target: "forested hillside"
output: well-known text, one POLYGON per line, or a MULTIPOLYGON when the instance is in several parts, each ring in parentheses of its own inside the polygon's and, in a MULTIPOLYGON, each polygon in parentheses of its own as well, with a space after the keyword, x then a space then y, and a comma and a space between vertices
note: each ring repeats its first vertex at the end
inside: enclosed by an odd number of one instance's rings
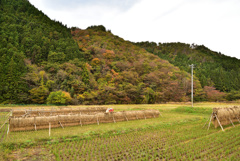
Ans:
POLYGON ((202 87, 206 87, 206 90, 215 88, 223 92, 228 92, 227 99, 230 100, 240 99, 240 93, 238 92, 240 89, 240 60, 230 57, 224 55, 220 53, 215 52, 202 45, 187 44, 181 43, 161 43, 157 44, 153 42, 140 42, 135 44, 147 50, 147 51, 156 55, 163 59, 167 60, 174 65, 179 67, 182 70, 187 71, 189 74, 191 69, 190 70, 189 64, 195 64, 194 73, 199 79, 201 83, 202 87))
MULTIPOLYGON (((96 89, 90 93, 86 93, 78 96, 84 98, 91 98, 93 101, 98 99, 99 101, 108 99, 107 102, 116 103, 157 103, 171 101, 185 101, 189 100, 190 88, 190 75, 169 63, 168 61, 163 60, 141 48, 134 45, 131 42, 125 41, 117 36, 115 36, 110 32, 106 32, 104 28, 95 27, 91 27, 86 30, 73 29, 72 32, 74 39, 78 42, 79 48, 83 50, 85 54, 85 60, 89 60, 87 64, 89 72, 90 80, 89 85, 96 89)), ((196 96, 202 97, 202 89, 199 82, 196 80, 196 96)))
MULTIPOLYGON (((32 6, 27 0, 1 0, 0 3, 0 65, 0 102, 11 103, 24 103, 29 102, 29 91, 33 86, 29 85, 27 78, 24 78, 29 71, 37 69, 34 66, 31 70, 28 64, 34 64, 42 68, 51 68, 46 61, 50 61, 60 57, 61 61, 66 61, 81 57, 81 53, 79 50, 77 45, 72 38, 69 29, 60 23, 51 20, 45 15, 32 6)), ((37 74, 34 78, 37 79, 37 74)))
POLYGON ((224 100, 226 96, 230 100, 240 98, 238 92, 235 91, 240 89, 239 80, 239 60, 235 59, 231 59, 223 55, 211 51, 205 47, 201 46, 192 46, 185 44, 177 43, 159 44, 146 42, 134 44, 119 37, 114 35, 103 26, 92 26, 84 30, 75 27, 70 29, 59 22, 50 20, 45 14, 39 11, 26 0, 0 0, 0 103, 5 104, 9 103, 58 104, 124 104, 159 103, 173 101, 189 101, 190 97, 190 71, 189 64, 196 63, 194 82, 194 97, 195 101, 201 101, 205 100, 216 101, 224 100), (223 93, 231 91, 231 95, 223 93), (216 90, 215 87, 221 91, 216 90))
MULTIPOLYGON (((45 15, 34 7, 26 0, 15 0, 7 1, 1 0, 0 11, 1 16, 0 45, 0 103, 31 103, 40 104, 44 103, 63 104, 99 104, 122 103, 157 103, 171 101, 185 101, 189 100, 190 88, 190 75, 186 72, 182 71, 178 68, 141 48, 134 45, 130 42, 124 40, 106 30, 104 26, 92 26, 85 30, 74 28, 70 29, 58 22, 52 21, 45 15)), ((196 98, 200 99, 204 97, 203 92, 199 81, 195 81, 195 90, 196 98)))

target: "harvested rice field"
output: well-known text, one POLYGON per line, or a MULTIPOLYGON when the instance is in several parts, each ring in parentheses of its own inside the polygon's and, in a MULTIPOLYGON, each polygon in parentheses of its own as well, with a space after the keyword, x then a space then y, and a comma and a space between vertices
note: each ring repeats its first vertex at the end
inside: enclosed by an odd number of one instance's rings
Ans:
MULTIPOLYGON (((54 160, 58 161, 71 160, 239 160, 240 156, 240 124, 234 121, 234 126, 231 124, 223 126, 224 133, 219 126, 216 129, 212 123, 208 130, 208 121, 212 113, 213 107, 228 107, 236 105, 240 107, 240 103, 197 103, 193 109, 190 104, 178 104, 170 103, 168 104, 144 105, 108 105, 103 107, 113 108, 114 112, 125 111, 132 111, 153 109, 159 111, 161 115, 146 119, 138 119, 118 122, 83 125, 78 125, 48 129, 25 131, 11 131, 7 134, 9 124, 4 123, 9 112, 0 112, 0 122, 2 127, 0 131, 0 160, 54 160)), ((0 107, 2 109, 37 109, 37 106, 13 106, 11 107, 0 107)), ((77 108, 85 108, 91 106, 73 106, 72 109, 77 108)), ((46 107, 47 110, 54 107, 46 107)))

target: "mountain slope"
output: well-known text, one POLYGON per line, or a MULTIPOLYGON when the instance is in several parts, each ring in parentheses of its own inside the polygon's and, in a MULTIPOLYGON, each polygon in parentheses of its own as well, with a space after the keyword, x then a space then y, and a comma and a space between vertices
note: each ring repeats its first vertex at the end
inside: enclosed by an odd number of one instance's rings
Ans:
MULTIPOLYGON (((1 0, 0 11, 1 16, 0 19, 0 59, 0 103, 47 103, 47 99, 49 95, 53 96, 59 94, 58 102, 66 103, 61 99, 65 96, 72 98, 71 104, 88 104, 157 103, 173 101, 188 101, 190 97, 190 75, 186 71, 182 70, 166 61, 138 46, 117 36, 106 30, 104 26, 92 26, 85 30, 74 28, 70 29, 58 22, 52 21, 45 15, 34 7, 26 0, 19 0, 5 1, 1 0), (53 93, 56 91, 65 91, 63 92, 53 93)), ((195 77, 194 91, 196 100, 202 100, 206 98, 205 94, 197 77, 195 77)))
MULTIPOLYGON (((110 100, 117 100, 111 103, 157 103, 169 101, 185 101, 189 99, 190 89, 190 76, 188 73, 181 71, 168 62, 157 57, 149 53, 145 50, 134 45, 131 42, 125 41, 117 36, 114 36, 111 32, 107 32, 101 29, 97 26, 91 27, 86 30, 74 29, 72 30, 72 34, 75 40, 78 42, 79 48, 83 50, 85 54, 85 59, 89 61, 89 70, 92 74, 94 80, 97 81, 98 85, 97 90, 105 92, 110 100)), ((200 96, 202 91, 201 87, 198 81, 196 81, 196 95, 200 96)))
POLYGON ((195 64, 195 74, 199 79, 201 83, 202 87, 207 86, 213 86, 222 91, 227 92, 238 90, 240 90, 240 60, 230 57, 224 55, 220 53, 214 52, 202 45, 192 45, 181 43, 165 43, 161 44, 161 43, 157 44, 152 42, 141 42, 135 44, 144 48, 148 51, 158 56, 163 59, 167 60, 176 66, 185 71, 190 72, 189 64, 195 64))
POLYGON ((13 102, 15 103, 28 102, 28 91, 31 87, 22 79, 28 71, 24 60, 29 59, 31 63, 39 65, 45 61, 48 61, 49 53, 54 53, 62 55, 64 57, 63 61, 67 61, 76 58, 81 58, 81 53, 79 50, 77 45, 72 38, 69 29, 60 23, 51 20, 45 15, 34 7, 26 0, 10 0, 12 1, 1 0, 0 3, 0 70, 0 102, 10 103, 13 102))

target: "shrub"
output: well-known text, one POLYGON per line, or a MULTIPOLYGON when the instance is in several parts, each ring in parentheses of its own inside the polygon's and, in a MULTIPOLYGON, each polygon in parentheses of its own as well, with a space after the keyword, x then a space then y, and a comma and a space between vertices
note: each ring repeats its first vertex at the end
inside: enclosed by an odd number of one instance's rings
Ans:
POLYGON ((64 91, 54 91, 56 92, 51 92, 48 98, 47 97, 47 102, 48 104, 52 104, 65 105, 70 103, 72 99, 69 93, 64 91))

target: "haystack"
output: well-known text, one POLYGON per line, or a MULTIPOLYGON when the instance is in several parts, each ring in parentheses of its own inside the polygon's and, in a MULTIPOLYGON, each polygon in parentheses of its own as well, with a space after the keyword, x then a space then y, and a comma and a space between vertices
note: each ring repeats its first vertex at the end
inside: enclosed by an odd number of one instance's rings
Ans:
POLYGON ((104 112, 108 109, 105 107, 88 107, 84 108, 80 107, 78 108, 70 108, 52 109, 37 109, 31 110, 33 109, 16 110, 16 109, 12 111, 12 116, 15 117, 21 117, 32 116, 30 117, 39 116, 52 116, 59 115, 76 114, 95 114, 100 112, 104 112))
POLYGON ((31 130, 46 129, 50 127, 49 125, 51 124, 51 128, 58 127, 72 126, 81 125, 95 124, 108 123, 133 120, 142 119, 146 119, 150 118, 159 117, 160 112, 157 110, 144 110, 142 111, 126 111, 107 113, 100 113, 88 115, 89 114, 70 114, 66 115, 48 116, 41 116, 31 117, 21 118, 11 117, 9 121, 10 125, 10 131, 22 131, 31 130))
POLYGON ((226 125, 231 124, 235 125, 232 123, 236 122, 240 122, 239 118, 240 112, 240 107, 236 106, 232 107, 224 108, 213 108, 213 112, 212 115, 213 117, 212 122, 214 125, 216 129, 221 124, 222 125, 226 125), (220 124, 218 123, 220 122, 220 124), (218 121, 219 119, 219 122, 218 121))

